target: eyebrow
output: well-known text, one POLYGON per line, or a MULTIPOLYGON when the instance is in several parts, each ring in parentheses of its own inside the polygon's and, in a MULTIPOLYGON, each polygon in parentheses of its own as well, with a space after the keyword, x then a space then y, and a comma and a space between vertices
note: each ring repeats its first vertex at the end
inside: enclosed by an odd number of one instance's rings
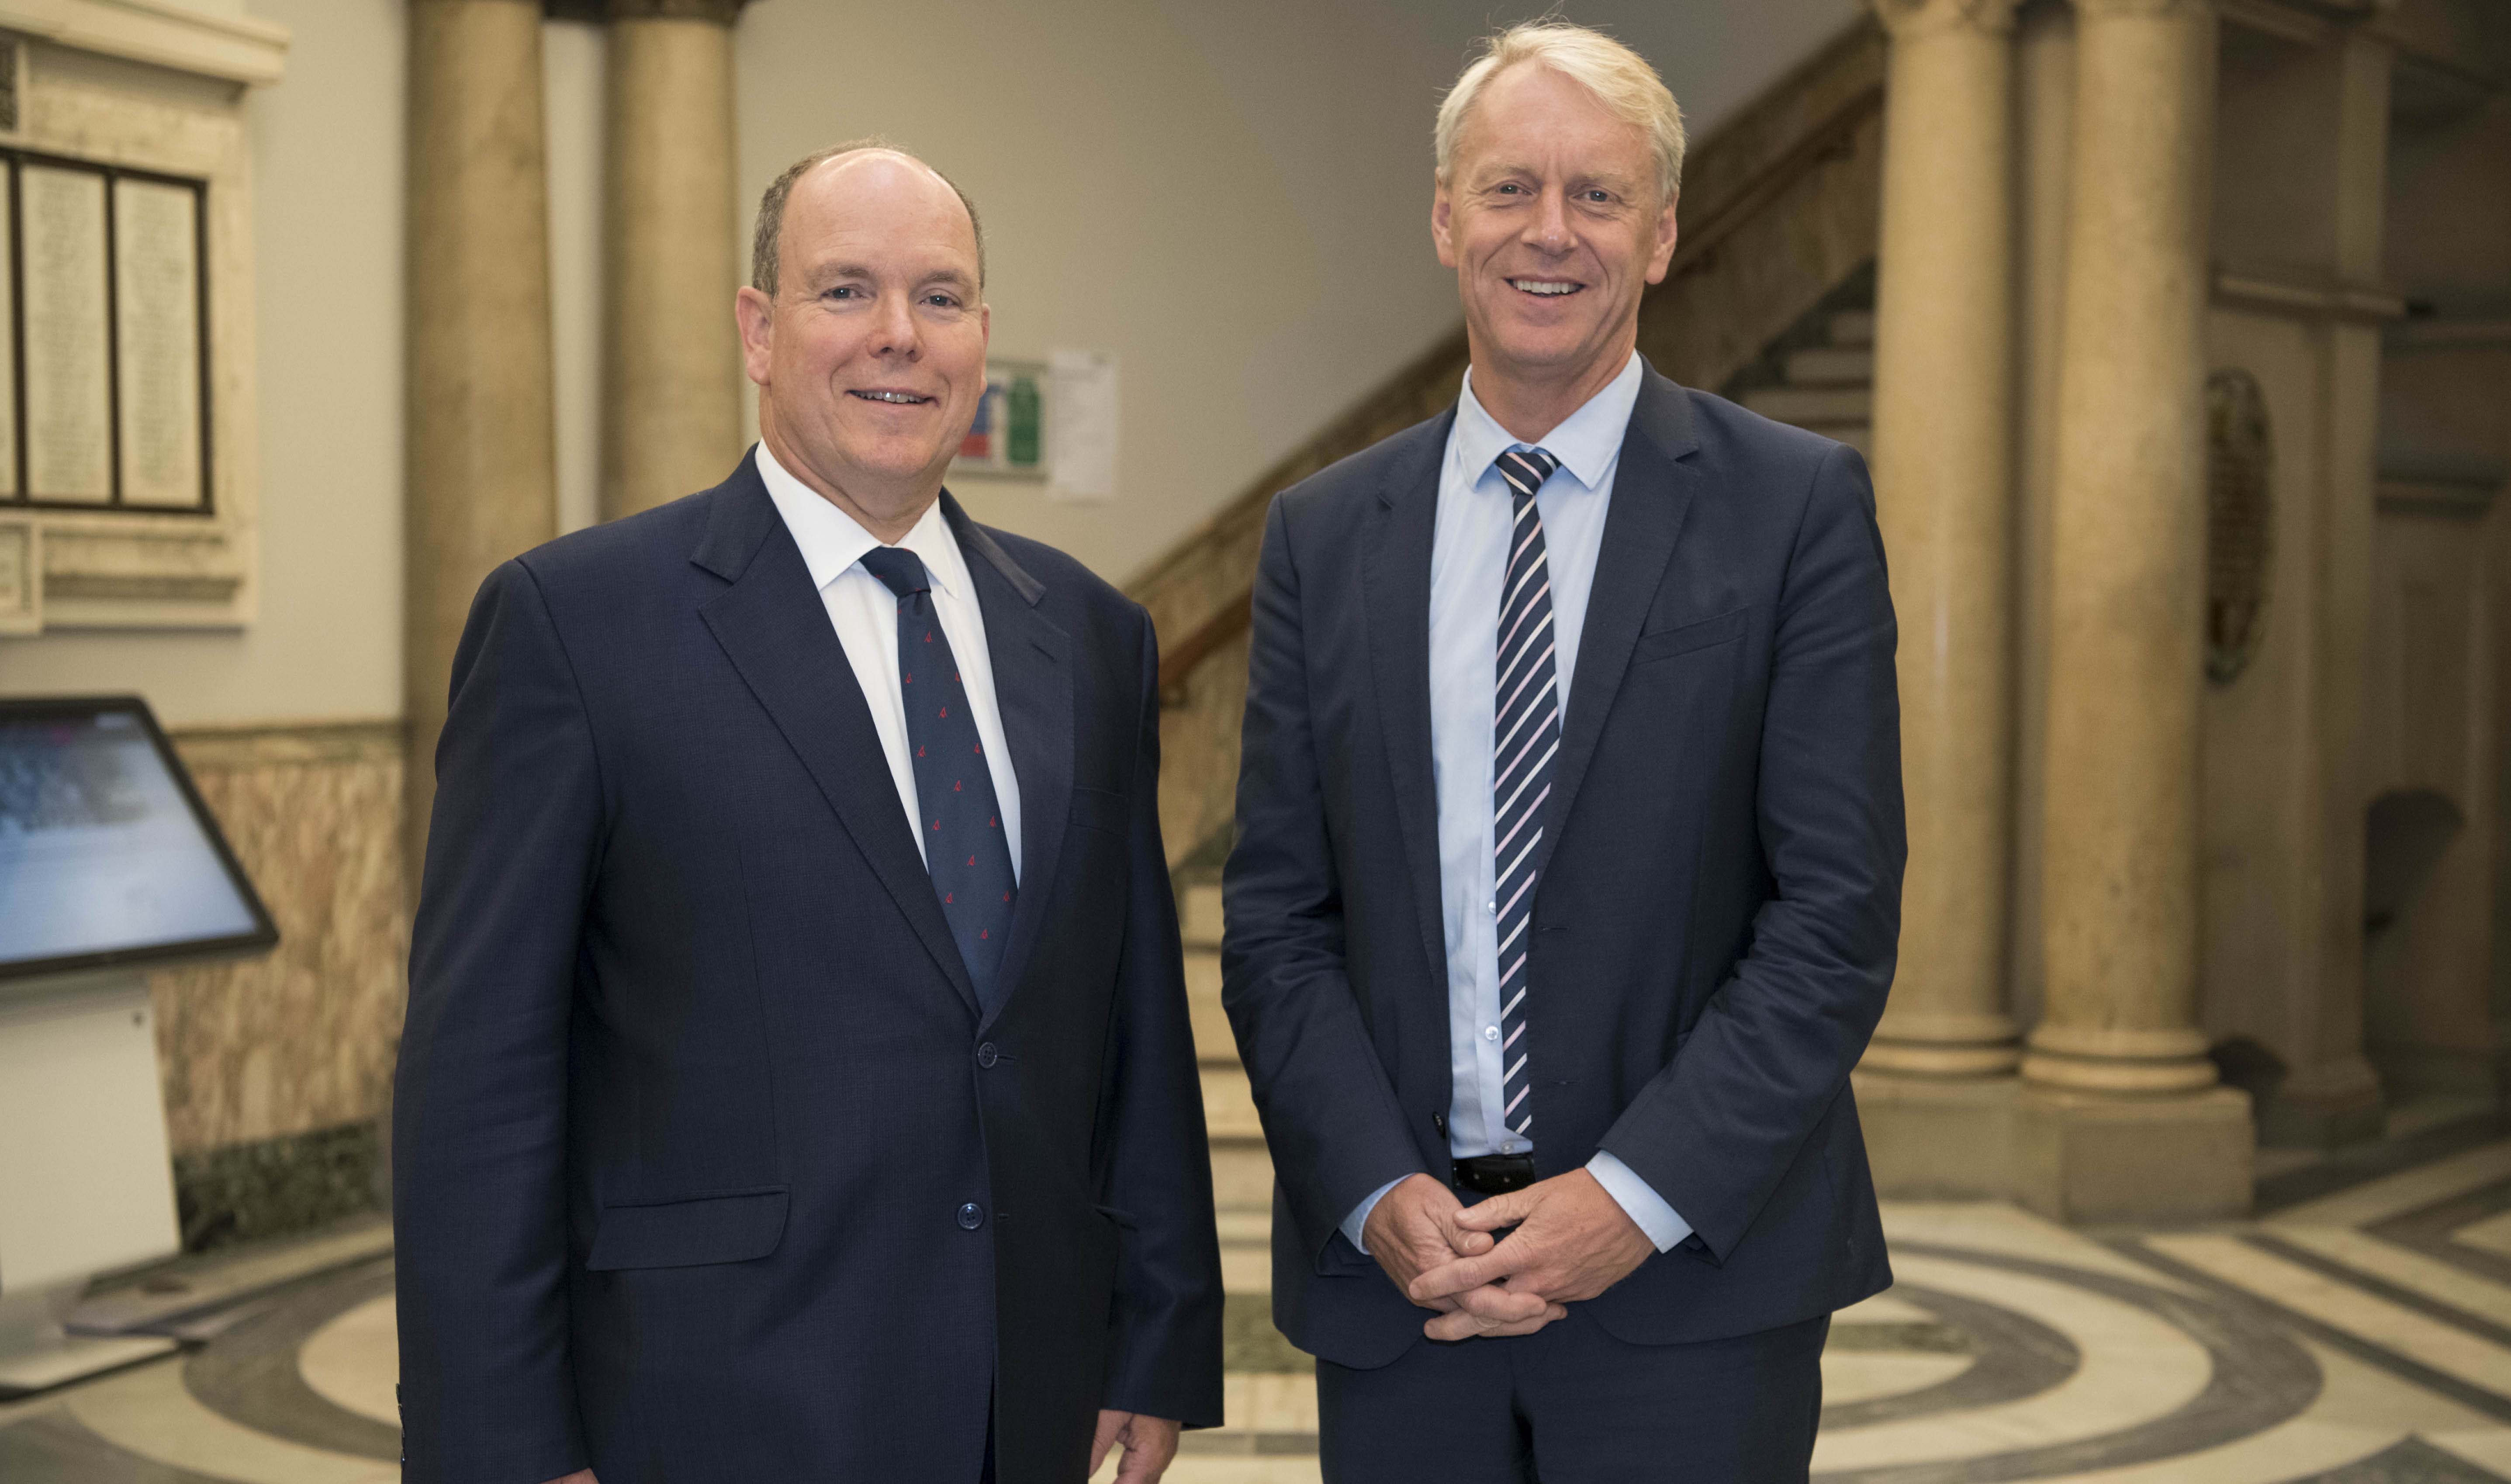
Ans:
MULTIPOLYGON (((880 276, 871 268, 863 264, 840 261, 817 266, 803 275, 803 282, 814 291, 852 279, 871 280, 880 276)), ((947 285, 966 290, 973 290, 976 280, 968 273, 958 267, 946 267, 924 274, 917 282, 922 285, 947 285)))

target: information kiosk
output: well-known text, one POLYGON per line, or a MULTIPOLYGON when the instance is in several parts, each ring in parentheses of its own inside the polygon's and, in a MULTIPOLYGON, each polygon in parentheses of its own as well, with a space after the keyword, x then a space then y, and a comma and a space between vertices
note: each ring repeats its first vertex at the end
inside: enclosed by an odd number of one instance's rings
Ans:
POLYGON ((0 1398, 34 1391, 174 1348, 156 1337, 85 1338, 65 1335, 60 1322, 93 1275, 173 1255, 180 1246, 145 969, 266 950, 278 941, 275 926, 145 704, 135 697, 0 700, 0 1398))

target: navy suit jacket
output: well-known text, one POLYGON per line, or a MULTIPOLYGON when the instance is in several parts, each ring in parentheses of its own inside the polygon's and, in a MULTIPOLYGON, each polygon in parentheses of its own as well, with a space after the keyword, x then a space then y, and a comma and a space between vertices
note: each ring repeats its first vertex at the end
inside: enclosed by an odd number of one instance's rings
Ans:
POLYGON ((408 1480, 534 1484, 591 1465, 603 1482, 783 1478, 976 1481, 991 1419, 1003 1482, 1082 1480, 1097 1409, 1111 1406, 1205 1426, 1220 1422, 1220 1284, 1201 1103, 1157 807, 1157 654, 1144 612, 1065 556, 944 510, 975 582, 1023 805, 1023 874, 994 1013, 981 1015, 843 650, 791 535, 748 458, 716 489, 545 546, 498 568, 481 589, 456 658, 414 943, 394 1125, 402 1378, 408 1480))
MULTIPOLYGON (((1881 1011, 1894 968, 1904 847, 1892 612, 1868 475, 1854 450, 1685 389, 1648 370, 1623 446, 1544 822, 1531 932, 1528 1015, 1540 1176, 1578 1169, 1602 1147, 1623 1160, 1696 1229, 1590 1304, 1605 1330, 1633 1343, 1690 1342, 1756 1332, 1833 1311, 1882 1289, 1890 1277, 1849 1077, 1881 1011)), ((1341 462, 1280 495, 1270 511, 1256 581, 1236 845, 1227 864, 1224 995, 1278 1172, 1273 1246, 1275 1318, 1294 1345, 1349 1367, 1384 1365, 1420 1338, 1424 1314, 1336 1231, 1358 1201, 1401 1175, 1449 1172, 1449 1018, 1431 749, 1428 618, 1433 521, 1452 410, 1341 462)))

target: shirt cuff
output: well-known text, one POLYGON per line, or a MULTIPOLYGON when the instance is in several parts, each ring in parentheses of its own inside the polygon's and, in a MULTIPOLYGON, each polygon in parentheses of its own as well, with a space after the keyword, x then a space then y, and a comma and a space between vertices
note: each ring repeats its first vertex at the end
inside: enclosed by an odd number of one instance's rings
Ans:
POLYGON ((1350 1243, 1364 1255, 1370 1255, 1363 1237, 1367 1222, 1376 1204, 1408 1175, 1384 1184, 1358 1204, 1341 1225, 1340 1230, 1350 1243))
POLYGON ((1691 1235, 1693 1228, 1626 1163, 1611 1153, 1600 1150, 1585 1167, 1642 1230, 1660 1252, 1671 1250, 1691 1235))

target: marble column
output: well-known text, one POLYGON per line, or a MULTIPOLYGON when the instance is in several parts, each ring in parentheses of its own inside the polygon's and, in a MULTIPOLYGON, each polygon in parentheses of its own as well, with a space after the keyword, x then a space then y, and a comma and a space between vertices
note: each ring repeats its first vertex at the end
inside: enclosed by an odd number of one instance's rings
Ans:
POLYGON ((2013 0, 1877 0, 1890 40, 1877 308, 1874 473, 1903 643, 1899 659, 1910 845, 1899 977, 1865 1067, 1907 1075, 1974 1077, 2012 1071, 2020 1055, 2005 1006, 2011 827, 2014 335, 2013 0))
POLYGON ((2076 96, 2054 514, 2042 877, 2044 1016, 2029 1036, 2017 1169, 2027 1202, 2070 1220, 2206 1215, 2247 1207, 2251 1138, 2246 1098, 2219 1087, 2198 1019, 2199 715, 2203 682, 2206 517, 2203 320, 2209 291, 2209 211, 2217 20, 2207 0, 2077 0, 2076 96))
POLYGON ((739 350, 731 304, 746 265, 738 261, 731 29, 743 0, 609 0, 607 48, 602 465, 599 507, 604 519, 628 514, 713 485, 725 476, 744 445, 739 350))
POLYGON ((405 702, 409 738, 406 842, 414 891, 434 788, 433 751, 444 713, 452 655, 477 588, 496 564, 557 534, 540 4, 533 0, 410 0, 409 15, 406 267, 407 323, 405 702))
POLYGON ((2002 1196, 2009 1182, 2017 1026, 2007 1012, 2013 710, 2014 309, 2013 0, 1874 0, 1889 38, 1874 379, 1874 482, 1899 625, 1904 778, 1910 842, 1899 970, 1887 1009, 1859 1070, 1858 1090, 1878 1188, 1893 1196, 2002 1196))

